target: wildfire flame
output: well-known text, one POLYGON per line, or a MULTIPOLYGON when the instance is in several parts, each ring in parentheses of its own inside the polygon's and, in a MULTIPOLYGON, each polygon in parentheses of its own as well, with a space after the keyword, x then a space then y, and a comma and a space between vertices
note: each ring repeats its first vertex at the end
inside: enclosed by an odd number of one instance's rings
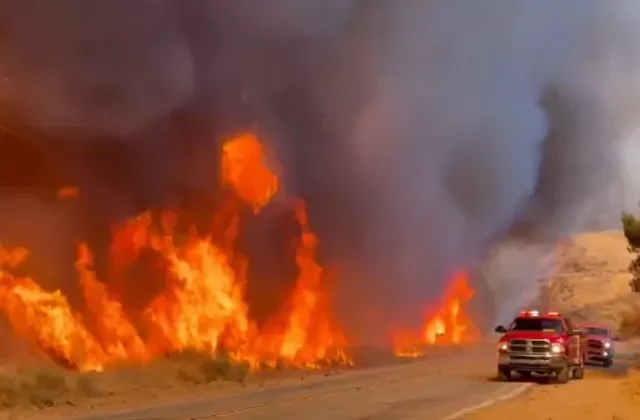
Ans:
POLYGON ((180 215, 168 212, 155 219, 149 211, 115 229, 111 249, 114 274, 138 261, 143 250, 155 252, 166 268, 164 289, 143 310, 135 322, 105 284, 98 279, 92 267, 93 258, 88 247, 80 243, 76 267, 86 307, 85 311, 74 311, 62 291, 46 292, 33 279, 12 274, 14 268, 28 257, 28 252, 22 249, 10 250, 0 249, 0 307, 17 333, 31 340, 49 356, 58 362, 82 371, 107 369, 110 364, 124 360, 144 362, 167 353, 192 350, 214 354, 222 351, 255 367, 282 363, 302 367, 314 367, 324 363, 351 363, 345 351, 346 339, 332 319, 325 272, 316 260, 317 237, 310 227, 304 202, 294 200, 297 221, 300 228, 296 256, 298 275, 294 289, 286 305, 262 329, 251 319, 245 298, 247 259, 236 251, 235 243, 240 227, 241 213, 247 206, 258 213, 278 192, 278 178, 266 165, 262 146, 254 134, 244 134, 227 141, 223 147, 221 180, 229 193, 212 220, 214 236, 203 236, 194 231, 184 240, 176 238, 175 228, 180 215))
POLYGON ((59 200, 72 199, 78 198, 80 193, 78 188, 73 186, 64 186, 66 187, 61 187, 57 192, 57 197, 59 200))
POLYGON ((418 357, 423 355, 422 347, 426 345, 453 345, 467 343, 478 339, 480 334, 470 315, 466 311, 466 305, 476 293, 469 284, 467 272, 460 272, 453 277, 447 287, 443 296, 434 310, 429 311, 423 329, 419 333, 405 334, 396 341, 396 355, 400 357, 418 357))

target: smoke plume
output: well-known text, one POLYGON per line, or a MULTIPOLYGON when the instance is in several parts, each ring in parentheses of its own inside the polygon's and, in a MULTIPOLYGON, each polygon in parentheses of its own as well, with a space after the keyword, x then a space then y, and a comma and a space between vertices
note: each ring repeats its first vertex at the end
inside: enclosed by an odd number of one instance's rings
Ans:
MULTIPOLYGON (((438 0, 237 0, 230 2, 162 0, 70 0, 65 2, 0 0, 0 94, 1 122, 48 152, 80 187, 91 213, 114 218, 151 206, 170 205, 189 196, 207 195, 215 190, 215 155, 221 137, 238 130, 257 129, 283 168, 286 189, 309 200, 312 220, 322 239, 326 260, 341 266, 340 302, 354 330, 365 331, 364 325, 383 325, 420 323, 423 304, 439 294, 448 275, 460 268, 476 269, 497 242, 510 238, 527 241, 547 241, 581 228, 596 215, 617 213, 622 200, 617 168, 621 147, 616 142, 632 128, 639 97, 640 8, 632 1, 563 0, 479 0, 467 3, 438 0)), ((517 295, 535 283, 518 279, 517 295)))

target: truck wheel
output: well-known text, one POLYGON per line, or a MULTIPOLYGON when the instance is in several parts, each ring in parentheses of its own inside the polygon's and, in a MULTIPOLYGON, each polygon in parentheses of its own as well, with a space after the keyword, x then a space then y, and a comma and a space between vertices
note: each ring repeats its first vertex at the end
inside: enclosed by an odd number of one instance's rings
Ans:
POLYGON ((570 372, 569 367, 565 365, 563 368, 556 373, 556 381, 561 384, 565 384, 569 382, 570 376, 570 372))
POLYGON ((580 380, 584 378, 584 373, 585 369, 584 366, 578 366, 573 369, 573 379, 580 380))
POLYGON ((508 382, 512 380, 512 373, 510 369, 506 368, 498 368, 498 380, 508 382))
POLYGON ((532 378, 532 373, 527 371, 519 371, 518 373, 523 380, 531 380, 532 378))
POLYGON ((613 360, 609 359, 603 362, 603 367, 609 368, 610 367, 613 365, 613 360))

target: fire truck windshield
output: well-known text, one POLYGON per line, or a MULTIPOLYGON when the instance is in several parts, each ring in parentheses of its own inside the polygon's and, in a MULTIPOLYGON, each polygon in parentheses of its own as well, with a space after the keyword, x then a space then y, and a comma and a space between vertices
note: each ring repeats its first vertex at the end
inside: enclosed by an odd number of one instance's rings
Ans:
POLYGON ((608 330, 604 328, 594 328, 590 327, 585 329, 586 334, 591 335, 603 336, 604 337, 609 336, 610 334, 608 330))
POLYGON ((521 318, 516 318, 510 326, 510 330, 515 331, 536 331, 560 333, 563 333, 563 324, 560 319, 544 318, 523 317, 521 318))

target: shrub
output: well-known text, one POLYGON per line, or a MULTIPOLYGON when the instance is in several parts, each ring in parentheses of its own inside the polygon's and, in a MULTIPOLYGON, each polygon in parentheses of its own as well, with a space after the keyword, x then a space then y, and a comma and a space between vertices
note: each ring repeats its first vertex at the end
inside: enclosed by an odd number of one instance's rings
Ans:
POLYGON ((180 353, 172 354, 168 358, 179 365, 177 372, 178 379, 183 382, 194 384, 206 384, 220 380, 244 383, 249 373, 249 364, 234 360, 227 355, 223 354, 212 356, 193 351, 185 351, 180 353))
POLYGON ((624 234, 628 242, 628 250, 632 257, 632 261, 630 263, 628 269, 632 276, 630 282, 630 286, 634 292, 640 293, 640 220, 630 213, 622 213, 621 219, 623 228, 624 234))

